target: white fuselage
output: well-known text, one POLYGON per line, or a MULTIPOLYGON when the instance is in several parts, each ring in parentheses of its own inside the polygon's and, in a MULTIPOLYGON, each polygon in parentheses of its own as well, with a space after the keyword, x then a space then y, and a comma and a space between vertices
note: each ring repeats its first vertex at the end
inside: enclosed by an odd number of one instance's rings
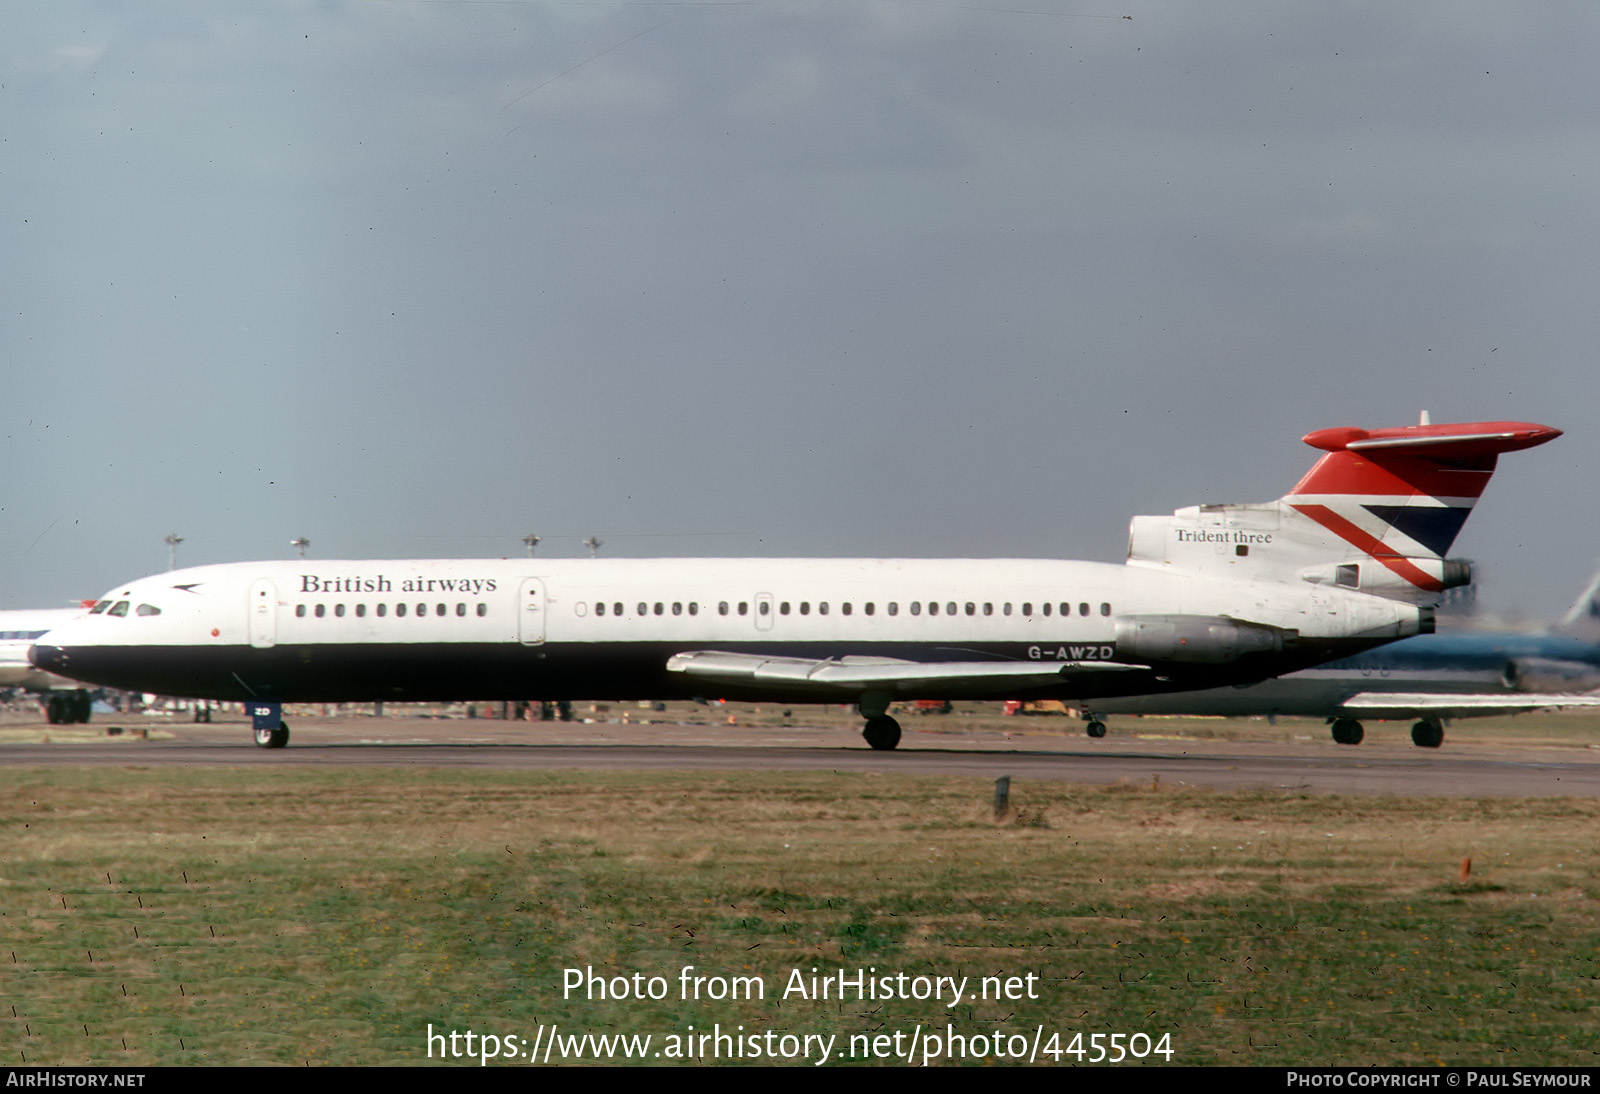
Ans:
POLYGON ((702 559, 265 561, 202 567, 145 578, 110 591, 93 613, 53 633, 34 657, 41 666, 121 688, 217 699, 344 700, 499 698, 593 695, 620 698, 739 693, 789 701, 848 699, 810 687, 766 684, 717 688, 666 670, 670 658, 699 651, 835 662, 852 659, 916 664, 1061 663, 1072 670, 1048 687, 969 675, 929 687, 930 695, 1004 698, 1017 694, 1104 695, 1256 680, 1419 632, 1427 616, 1411 604, 1304 581, 1226 580, 1142 566, 1047 560, 805 559, 702 559), (1170 665, 1149 657, 1134 665, 1125 657, 1129 622, 1157 617, 1233 621, 1292 636, 1287 646, 1269 653, 1222 654, 1200 665, 1180 650, 1170 665))

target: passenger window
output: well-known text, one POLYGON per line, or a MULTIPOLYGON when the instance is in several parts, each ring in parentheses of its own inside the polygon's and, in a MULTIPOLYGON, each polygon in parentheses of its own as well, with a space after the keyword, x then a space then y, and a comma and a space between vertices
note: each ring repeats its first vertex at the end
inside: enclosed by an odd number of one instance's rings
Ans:
POLYGON ((606 606, 604 602, 596 602, 595 607, 595 612, 596 616, 604 616, 606 613, 606 606))
POLYGON ((810 606, 809 602, 801 602, 799 606, 799 611, 801 615, 810 615, 810 606))
POLYGON ((644 601, 637 604, 637 615, 644 616, 648 614, 648 606, 644 601))
POLYGON ((345 606, 341 603, 335 606, 334 613, 336 617, 342 618, 345 613, 345 606))
MULTIPOLYGON (((488 613, 487 604, 482 602, 478 602, 476 614, 480 617, 485 617, 488 613)), ((621 604, 615 606, 617 610, 616 614, 621 614, 621 604)))
POLYGON ((314 606, 314 615, 318 618, 324 618, 326 614, 326 604, 319 603, 314 606))
POLYGON ((824 616, 828 614, 828 606, 827 602, 820 602, 818 606, 818 613, 824 616))
POLYGON ((1065 617, 1071 615, 1071 606, 1069 602, 1062 602, 1059 607, 1060 614, 1065 617))
POLYGON ((1021 607, 1021 613, 1025 616, 1031 616, 1033 613, 1033 607, 1031 602, 1024 602, 1021 607))
POLYGON ((889 602, 887 606, 887 614, 891 616, 896 616, 898 613, 898 602, 889 602))
POLYGON ((786 601, 780 603, 779 611, 781 615, 786 615, 790 614, 790 603, 786 601))
POLYGON ((993 616, 993 602, 985 602, 983 606, 983 614, 986 616, 993 616))
POLYGON ((976 614, 976 605, 972 602, 967 602, 965 605, 965 615, 972 616, 976 614))
POLYGON ((841 607, 842 614, 848 616, 852 614, 852 604, 849 602, 844 602, 841 607))
POLYGON ((381 618, 386 616, 388 611, 386 603, 381 603, 377 605, 376 612, 377 616, 381 618))
POLYGON ((760 601, 758 609, 760 614, 764 616, 770 614, 770 603, 767 601, 760 601))
MULTIPOLYGON (((1052 605, 1048 602, 1041 605, 1041 612, 1044 617, 1050 617, 1052 613, 1052 605)), ((1071 614, 1069 612, 1063 614, 1071 614)))
POLYGON ((688 602, 688 613, 692 616, 697 616, 698 612, 698 602, 688 602))
POLYGON ((659 616, 664 615, 664 604, 661 602, 656 602, 653 607, 654 615, 659 616))
POLYGON ((921 602, 913 601, 910 605, 910 613, 914 616, 920 615, 921 611, 921 602))
POLYGON ((303 603, 296 605, 296 616, 303 619, 307 613, 307 606, 303 603))
POLYGON ((1080 616, 1088 616, 1090 613, 1090 606, 1086 601, 1079 604, 1079 612, 1080 616))
MULTIPOLYGON (((738 606, 738 614, 742 616, 746 615, 748 610, 748 602, 740 602, 738 606)), ((765 614, 765 610, 763 608, 763 614, 765 614)))
POLYGON ((1006 601, 1003 605, 1002 614, 1009 617, 1012 613, 1012 604, 1006 601))
POLYGON ((467 613, 465 602, 459 602, 456 606, 456 615, 459 617, 465 617, 467 613))
POLYGON ((682 613, 682 602, 673 602, 672 607, 672 614, 679 617, 682 613))
POLYGON ((359 618, 365 617, 366 613, 366 606, 364 603, 360 603, 355 606, 355 615, 359 618))
POLYGON ((397 603, 395 610, 396 617, 404 617, 407 613, 407 604, 403 603, 397 603))
POLYGON ((875 614, 875 602, 866 602, 864 609, 866 615, 871 616, 875 614))
POLYGON ((417 603, 415 610, 415 617, 419 618, 426 617, 427 613, 427 605, 424 603, 417 603))
POLYGON ((957 604, 954 602, 948 602, 946 606, 946 614, 953 616, 957 614, 957 604))
POLYGON ((718 607, 719 615, 726 616, 729 614, 729 603, 725 601, 720 601, 718 607))
MULTIPOLYGON (((620 617, 624 614, 624 605, 620 602, 613 603, 613 615, 620 617)), ((487 605, 480 603, 478 607, 478 613, 481 617, 487 614, 487 605)))
POLYGON ((1100 606, 1100 614, 1104 617, 1109 617, 1112 613, 1111 605, 1107 602, 1102 602, 1100 606))
POLYGON ((436 615, 440 617, 446 616, 448 611, 447 605, 443 603, 438 603, 436 606, 436 615))

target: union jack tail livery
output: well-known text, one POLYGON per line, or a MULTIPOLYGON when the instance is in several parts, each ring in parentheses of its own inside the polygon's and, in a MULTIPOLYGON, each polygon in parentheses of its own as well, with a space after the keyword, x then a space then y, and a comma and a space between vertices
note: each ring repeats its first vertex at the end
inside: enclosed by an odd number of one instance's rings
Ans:
POLYGON ((1136 518, 1129 560, 1209 573, 1230 569, 1237 577, 1290 578, 1360 590, 1423 604, 1435 603, 1443 590, 1471 582, 1469 566, 1445 558, 1493 473, 1499 454, 1537 446, 1561 435, 1559 430, 1531 423, 1497 422, 1432 425, 1424 414, 1420 425, 1370 430, 1346 427, 1321 430, 1305 435, 1304 442, 1326 453, 1284 499, 1260 505, 1203 505, 1177 511, 1172 518, 1136 518))

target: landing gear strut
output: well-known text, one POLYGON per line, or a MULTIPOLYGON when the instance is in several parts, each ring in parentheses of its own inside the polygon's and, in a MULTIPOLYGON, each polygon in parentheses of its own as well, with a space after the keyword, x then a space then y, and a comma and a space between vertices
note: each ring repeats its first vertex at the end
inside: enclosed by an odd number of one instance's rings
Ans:
POLYGON ((1442 744, 1444 733, 1442 722, 1430 720, 1422 720, 1415 723, 1411 732, 1413 742, 1416 746, 1426 748, 1438 748, 1442 744))
POLYGON ((1335 743, 1351 745, 1359 745, 1364 737, 1364 729, 1360 721, 1343 717, 1333 720, 1331 727, 1332 736, 1335 743))

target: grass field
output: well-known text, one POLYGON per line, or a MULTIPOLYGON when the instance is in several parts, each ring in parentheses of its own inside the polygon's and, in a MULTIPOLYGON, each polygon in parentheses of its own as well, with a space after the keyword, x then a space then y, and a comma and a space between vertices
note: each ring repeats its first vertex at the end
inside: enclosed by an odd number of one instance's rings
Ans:
POLYGON ((542 1052, 559 1035, 651 1034, 646 1059, 664 1062, 698 1047, 686 1034, 733 1033, 757 1040, 706 1044, 704 1052, 796 1051, 813 1064, 831 1034, 830 1064, 882 1050, 993 1063, 999 1052, 1072 1064, 1113 1047, 1108 1034, 1145 1034, 1178 1064, 1595 1064, 1600 957, 1600 803, 1588 800, 1377 799, 1014 782, 1010 817, 994 821, 988 781, 823 774, 652 775, 371 769, 87 769, 0 769, 5 850, 0 857, 0 1010, 10 1064, 404 1064, 428 1060, 427 1032, 493 1034, 497 1052, 542 1052), (789 994, 794 980, 871 968, 874 976, 985 977, 1008 999, 815 999, 789 994), (662 1000, 563 997, 566 968, 661 990, 662 1000), (685 965, 707 994, 743 976, 763 999, 683 999, 685 965), (971 1037, 963 1050, 942 1040, 948 1031, 971 1037))

